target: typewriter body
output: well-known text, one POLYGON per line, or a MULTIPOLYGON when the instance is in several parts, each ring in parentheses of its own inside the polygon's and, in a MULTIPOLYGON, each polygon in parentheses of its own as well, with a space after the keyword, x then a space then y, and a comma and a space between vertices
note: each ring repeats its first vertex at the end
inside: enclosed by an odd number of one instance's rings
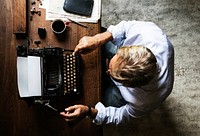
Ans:
MULTIPOLYGON (((22 87, 25 83, 23 82, 26 82, 22 77, 23 74, 21 68, 24 64, 20 64, 22 59, 27 59, 28 62, 26 62, 28 65, 27 71, 31 74, 26 75, 26 80, 28 80, 29 85, 25 85, 25 88, 30 92, 31 90, 39 92, 35 95, 37 96, 47 97, 60 96, 77 96, 81 94, 82 86, 82 78, 81 63, 80 56, 76 54, 77 55, 74 55, 72 50, 67 50, 60 48, 51 48, 33 49, 29 49, 23 46, 19 46, 17 47, 18 79, 18 86, 19 92, 22 91, 26 91, 27 90, 22 87), (38 59, 37 64, 32 64, 32 59, 38 59), (36 66, 38 70, 33 70, 29 72, 29 69, 34 69, 36 66), (32 82, 38 82, 34 85, 31 85, 34 83, 32 82), (32 77, 37 77, 36 79, 30 78, 32 77), (37 86, 38 87, 34 90, 32 89, 37 86), (37 71, 39 72, 34 72, 37 71)), ((27 94, 23 97, 33 96, 34 96, 34 94, 27 94)), ((20 98, 24 96, 20 93, 20 98)))

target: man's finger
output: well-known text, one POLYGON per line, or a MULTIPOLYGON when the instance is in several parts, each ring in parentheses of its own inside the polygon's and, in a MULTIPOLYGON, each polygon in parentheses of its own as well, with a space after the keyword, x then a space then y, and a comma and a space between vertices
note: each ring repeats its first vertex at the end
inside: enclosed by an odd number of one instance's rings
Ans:
POLYGON ((75 105, 71 106, 70 106, 65 109, 66 112, 72 112, 77 109, 77 106, 75 105))
POLYGON ((73 121, 77 118, 74 118, 70 119, 65 119, 67 122, 72 121, 73 121))
POLYGON ((73 112, 72 113, 68 112, 60 112, 61 113, 59 114, 67 119, 72 119, 77 117, 77 114, 73 112))
POLYGON ((64 113, 66 112, 61 112, 60 115, 62 115, 66 121, 72 121, 76 119, 76 117, 70 117, 69 114, 64 113))
POLYGON ((74 54, 81 50, 82 48, 82 44, 80 43, 75 47, 74 52, 74 54))
POLYGON ((78 45, 77 45, 74 50, 74 54, 76 54, 79 50, 79 49, 78 45))

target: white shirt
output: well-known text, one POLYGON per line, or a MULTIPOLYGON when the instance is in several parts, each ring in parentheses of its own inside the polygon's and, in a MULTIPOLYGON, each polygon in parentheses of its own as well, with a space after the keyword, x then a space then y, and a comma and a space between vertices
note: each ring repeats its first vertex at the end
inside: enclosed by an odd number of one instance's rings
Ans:
POLYGON ((117 46, 140 45, 142 45, 148 48, 152 51, 156 58, 159 69, 158 74, 149 84, 140 88, 133 88, 121 86, 121 84, 114 81, 121 93, 127 104, 119 108, 115 107, 105 107, 101 102, 97 103, 95 107, 98 111, 97 115, 93 122, 97 124, 104 124, 102 123, 108 124, 110 123, 118 125, 125 122, 130 121, 131 118, 137 118, 142 116, 159 106, 168 96, 171 92, 173 87, 174 77, 174 52, 173 47, 167 37, 158 26, 151 22, 131 21, 123 21, 116 25, 115 26, 111 25, 107 30, 112 33, 113 39, 113 43, 117 46))

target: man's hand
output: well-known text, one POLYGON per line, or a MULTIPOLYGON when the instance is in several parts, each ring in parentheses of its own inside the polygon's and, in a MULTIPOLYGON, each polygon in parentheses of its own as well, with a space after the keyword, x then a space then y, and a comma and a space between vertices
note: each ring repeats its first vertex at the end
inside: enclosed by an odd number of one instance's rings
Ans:
POLYGON ((80 51, 80 53, 89 53, 93 51, 99 47, 100 46, 111 40, 112 40, 112 34, 110 32, 106 31, 107 32, 100 33, 93 36, 84 36, 84 37, 80 39, 79 43, 75 48, 74 53, 76 53, 80 51))
POLYGON ((62 115, 63 117, 67 122, 72 122, 70 121, 77 122, 78 122, 86 117, 89 110, 88 106, 82 105, 73 105, 75 106, 71 106, 65 109, 65 111, 61 112, 60 113, 61 117, 62 115))
POLYGON ((61 116, 68 122, 72 124, 76 124, 77 123, 83 119, 89 114, 90 114, 90 118, 93 119, 96 117, 98 111, 96 111, 98 110, 93 108, 89 109, 89 107, 85 105, 73 105, 75 106, 71 106, 65 109, 65 111, 61 112, 60 113, 61 116), (87 113, 90 112, 92 113, 87 113))
POLYGON ((95 50, 99 45, 99 43, 98 38, 97 38, 94 36, 84 36, 84 37, 80 39, 79 43, 75 48, 74 53, 77 53, 79 50, 79 52, 84 54, 89 53, 95 50))

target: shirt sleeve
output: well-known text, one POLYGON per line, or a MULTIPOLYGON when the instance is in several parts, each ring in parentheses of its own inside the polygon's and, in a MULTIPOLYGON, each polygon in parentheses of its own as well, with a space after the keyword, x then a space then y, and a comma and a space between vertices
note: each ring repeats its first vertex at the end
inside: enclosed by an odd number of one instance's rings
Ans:
POLYGON ((113 41, 112 41, 115 45, 119 46, 123 44, 122 43, 126 37, 125 36, 125 27, 124 29, 125 25, 125 21, 121 21, 123 22, 118 23, 120 24, 114 25, 109 26, 107 30, 112 33, 113 41))
POLYGON ((106 107, 100 102, 96 104, 95 109, 99 110, 98 111, 98 112, 95 119, 94 118, 93 123, 98 124, 96 125, 108 124, 121 125, 130 121, 131 119, 136 118, 137 118, 143 115, 144 113, 140 111, 134 110, 130 103, 127 104, 123 106, 118 108, 116 107, 111 107, 113 106, 106 107))
POLYGON ((132 21, 122 21, 118 24, 116 25, 112 25, 108 27, 107 31, 111 32, 112 33, 113 41, 112 41, 115 45, 119 46, 123 45, 123 43, 126 38, 127 31, 128 31, 130 27, 133 27, 131 26, 135 24, 138 22, 134 20, 132 21))

